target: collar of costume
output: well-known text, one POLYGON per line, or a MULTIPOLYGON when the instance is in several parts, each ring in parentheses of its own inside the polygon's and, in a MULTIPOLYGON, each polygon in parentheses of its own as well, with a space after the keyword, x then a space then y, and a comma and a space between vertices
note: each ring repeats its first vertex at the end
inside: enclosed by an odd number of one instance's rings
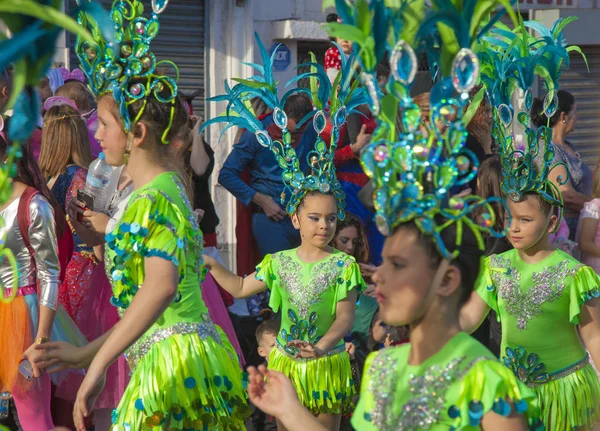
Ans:
POLYGON ((115 43, 108 41, 99 30, 96 22, 84 11, 78 14, 79 24, 90 30, 94 37, 94 42, 77 38, 75 49, 80 62, 80 67, 88 79, 90 90, 98 97, 111 92, 119 107, 120 115, 124 122, 126 133, 142 117, 149 97, 153 97, 160 102, 171 105, 169 126, 164 130, 161 140, 164 144, 168 144, 167 136, 171 127, 175 110, 175 103, 179 73, 175 64, 167 60, 158 61, 150 49, 151 41, 157 36, 160 27, 159 16, 167 8, 168 0, 152 0, 152 12, 150 18, 144 17, 144 6, 141 0, 115 0, 110 11, 110 18, 117 35, 115 43), (130 115, 128 107, 137 102, 142 103, 142 107, 133 119, 130 115))
MULTIPOLYGON (((532 125, 530 112, 533 104, 532 88, 536 75, 544 82, 547 92, 543 102, 544 113, 549 120, 558 108, 557 91, 561 74, 570 64, 569 51, 582 52, 578 47, 568 47, 562 32, 563 28, 577 17, 560 18, 550 29, 538 22, 521 22, 512 30, 499 22, 482 44, 479 54, 481 62, 481 80, 493 107, 494 117, 492 132, 497 143, 502 167, 502 191, 505 196, 516 202, 520 201, 525 193, 536 193, 551 205, 559 208, 563 208, 563 199, 558 187, 548 179, 549 173, 559 165, 567 166, 562 162, 554 163, 554 152, 552 144, 552 130, 544 125, 536 130, 532 125), (516 137, 520 134, 523 138, 519 143, 516 137)), ((558 178, 558 183, 565 184, 568 180, 568 176, 558 178)))
POLYGON ((477 40, 488 30, 483 20, 490 12, 481 8, 496 8, 500 3, 471 1, 434 1, 431 8, 423 2, 409 2, 397 8, 386 7, 383 0, 366 1, 358 0, 354 6, 342 1, 335 2, 344 24, 328 24, 330 35, 352 40, 362 70, 361 79, 368 91, 372 111, 377 117, 378 124, 371 143, 362 156, 363 169, 372 179, 374 186, 375 221, 382 234, 389 235, 397 225, 413 221, 424 234, 433 238, 440 254, 451 260, 461 252, 464 230, 469 229, 475 234, 479 250, 484 250, 484 235, 503 236, 505 232, 494 231, 496 216, 492 203, 505 203, 499 198, 483 199, 475 195, 448 197, 453 187, 467 184, 477 174, 478 162, 474 154, 465 147, 467 133, 463 121, 463 111, 469 100, 469 92, 478 83, 480 66, 478 58, 474 51, 477 40), (427 56, 432 76, 439 78, 430 92, 430 114, 428 118, 411 96, 411 89, 417 75, 420 58, 427 56), (387 52, 392 73, 383 92, 378 91, 375 68, 387 52), (445 244, 441 232, 456 223, 455 244, 445 244))
POLYGON ((308 79, 310 83, 309 88, 292 88, 279 97, 278 84, 273 77, 273 62, 279 47, 278 45, 270 55, 256 34, 263 64, 250 64, 259 74, 246 79, 233 78, 237 84, 232 87, 225 81, 225 94, 207 100, 215 102, 228 102, 225 113, 206 122, 203 128, 215 123, 227 123, 221 135, 229 128, 235 126, 249 130, 254 133, 259 143, 272 151, 279 165, 283 169, 282 180, 285 186, 280 199, 289 214, 293 214, 307 192, 316 191, 334 196, 338 204, 338 218, 344 219, 345 195, 337 178, 334 163, 334 155, 340 135, 339 131, 350 113, 355 112, 355 108, 367 102, 365 89, 359 87, 359 83, 352 80, 354 59, 342 57, 342 67, 332 85, 323 67, 316 62, 315 56, 311 52, 311 62, 297 66, 310 68, 308 72, 300 74, 288 82, 285 87, 296 85, 300 79, 308 79), (285 101, 293 94, 303 94, 310 98, 315 109, 305 116, 295 127, 300 128, 310 120, 317 134, 313 149, 306 157, 311 172, 302 172, 297 154, 292 145, 292 135, 288 127, 288 118, 284 110, 285 101), (271 109, 274 123, 282 131, 279 139, 268 133, 247 102, 255 97, 259 98, 271 109), (321 137, 327 126, 329 120, 332 125, 330 142, 326 143, 321 137))

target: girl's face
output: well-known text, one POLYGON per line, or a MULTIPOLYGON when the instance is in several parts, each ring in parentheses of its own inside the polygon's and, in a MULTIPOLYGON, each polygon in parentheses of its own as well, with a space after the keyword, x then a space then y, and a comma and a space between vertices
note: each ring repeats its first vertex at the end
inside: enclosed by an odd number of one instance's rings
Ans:
POLYGON ((390 326, 400 326, 419 321, 424 315, 429 307, 432 299, 431 290, 436 271, 431 268, 431 260, 419 242, 418 234, 412 230, 400 228, 390 237, 386 239, 382 254, 383 262, 372 278, 376 285, 376 291, 381 320, 390 326))
POLYGON ((99 99, 98 106, 98 128, 94 136, 99 142, 105 155, 105 159, 108 164, 112 166, 122 166, 125 162, 124 158, 127 139, 127 135, 124 131, 123 126, 114 116, 112 112, 116 108, 116 104, 111 97, 106 96, 99 99))
POLYGON ((336 42, 342 49, 344 53, 344 54, 348 55, 352 54, 353 50, 353 47, 352 42, 340 38, 336 38, 336 42))
POLYGON ((335 248, 353 257, 356 251, 359 239, 359 234, 358 229, 354 226, 347 226, 339 231, 335 237, 334 242, 335 248))
POLYGON ((335 234, 337 222, 337 200, 331 195, 316 194, 305 197, 299 207, 298 211, 292 215, 292 222, 295 228, 299 230, 303 244, 309 244, 319 248, 325 248, 332 241, 335 234))
POLYGON ((509 199, 506 200, 509 208, 512 219, 507 236, 507 238, 514 248, 518 250, 527 250, 539 243, 544 237, 552 232, 557 222, 557 217, 554 215, 550 216, 543 213, 541 208, 541 204, 537 195, 530 194, 525 196, 520 202, 515 202, 509 199))

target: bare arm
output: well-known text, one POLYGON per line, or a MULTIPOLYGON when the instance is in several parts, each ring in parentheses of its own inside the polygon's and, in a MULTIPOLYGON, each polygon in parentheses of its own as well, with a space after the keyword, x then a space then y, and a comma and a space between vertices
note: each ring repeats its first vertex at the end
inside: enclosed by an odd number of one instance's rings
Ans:
POLYGON ((469 300, 461 309, 459 318, 460 320, 460 325, 464 331, 470 334, 477 330, 489 313, 490 308, 480 296, 475 292, 473 292, 469 300))
POLYGON ((510 415, 506 417, 492 412, 490 412, 484 415, 481 422, 481 427, 483 431, 528 431, 527 422, 524 416, 518 414, 512 409, 510 415))
POLYGON ((338 302, 336 306, 336 318, 332 325, 315 346, 316 349, 326 353, 335 347, 352 328, 354 321, 357 297, 356 290, 353 289, 346 298, 338 302))
POLYGON ((230 271, 212 257, 205 255, 204 260, 205 264, 210 271, 212 276, 220 286, 236 298, 245 298, 265 290, 268 284, 255 278, 256 272, 243 278, 230 271))
POLYGON ((192 133, 193 138, 191 150, 190 165, 196 176, 202 176, 206 171, 210 163, 210 158, 204 146, 204 142, 202 136, 199 132, 199 128, 203 123, 199 118, 195 124, 192 133))
POLYGON ((594 237, 597 229, 599 220, 592 218, 583 218, 581 222, 580 230, 579 247, 581 251, 588 254, 593 256, 600 257, 600 247, 594 243, 594 237))
POLYGON ((591 200, 590 197, 580 193, 575 190, 570 179, 566 183, 561 185, 558 180, 560 176, 563 180, 568 177, 567 171, 563 165, 559 165, 548 174, 548 179, 558 187, 562 195, 565 207, 573 211, 579 211, 583 208, 583 204, 591 200))
POLYGON ((581 308, 580 321, 580 335, 595 364, 600 364, 600 298, 593 298, 585 303, 581 308))

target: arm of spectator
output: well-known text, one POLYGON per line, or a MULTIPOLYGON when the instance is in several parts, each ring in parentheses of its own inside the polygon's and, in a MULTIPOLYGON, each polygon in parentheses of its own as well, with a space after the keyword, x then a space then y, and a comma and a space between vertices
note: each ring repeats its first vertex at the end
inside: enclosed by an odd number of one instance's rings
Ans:
POLYGON ((220 184, 245 205, 248 206, 255 196, 257 192, 240 179, 240 175, 246 167, 249 162, 254 158, 258 149, 258 144, 255 137, 248 130, 242 134, 239 142, 235 144, 232 151, 229 155, 220 171, 218 180, 220 184))
POLYGON ((563 180, 569 176, 566 169, 563 165, 559 165, 551 171, 548 176, 549 180, 558 187, 562 195, 565 207, 570 210, 579 212, 583 208, 583 204, 591 200, 591 198, 576 191, 570 179, 564 184, 560 184, 558 180, 560 176, 563 180))
POLYGON ((580 251, 592 256, 600 257, 600 247, 595 244, 594 240, 595 234, 598 226, 599 220, 596 218, 586 217, 581 220, 579 236, 579 247, 580 251))
POLYGON ((212 164, 214 168, 214 154, 209 154, 206 149, 202 135, 199 132, 200 126, 204 123, 198 118, 192 131, 192 143, 190 159, 190 165, 195 175, 202 176, 208 171, 213 170, 208 168, 212 164))
POLYGON ((351 140, 351 144, 337 149, 334 154, 334 162, 335 166, 339 166, 345 163, 358 157, 363 148, 367 146, 370 142, 372 135, 367 133, 367 125, 362 125, 359 133, 355 141, 351 140))

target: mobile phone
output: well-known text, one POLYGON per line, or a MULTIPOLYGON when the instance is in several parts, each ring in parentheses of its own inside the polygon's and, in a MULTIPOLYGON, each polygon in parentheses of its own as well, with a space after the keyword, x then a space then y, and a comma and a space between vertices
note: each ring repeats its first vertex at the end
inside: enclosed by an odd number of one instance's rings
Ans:
POLYGON ((77 198, 80 202, 84 203, 86 209, 94 211, 94 197, 90 195, 83 190, 82 191, 81 189, 77 191, 77 198))
POLYGON ((7 419, 9 415, 9 400, 7 399, 0 399, 0 419, 7 419))
POLYGON ((33 379, 33 369, 31 364, 28 360, 24 360, 19 363, 18 370, 21 375, 27 380, 29 381, 33 379))

